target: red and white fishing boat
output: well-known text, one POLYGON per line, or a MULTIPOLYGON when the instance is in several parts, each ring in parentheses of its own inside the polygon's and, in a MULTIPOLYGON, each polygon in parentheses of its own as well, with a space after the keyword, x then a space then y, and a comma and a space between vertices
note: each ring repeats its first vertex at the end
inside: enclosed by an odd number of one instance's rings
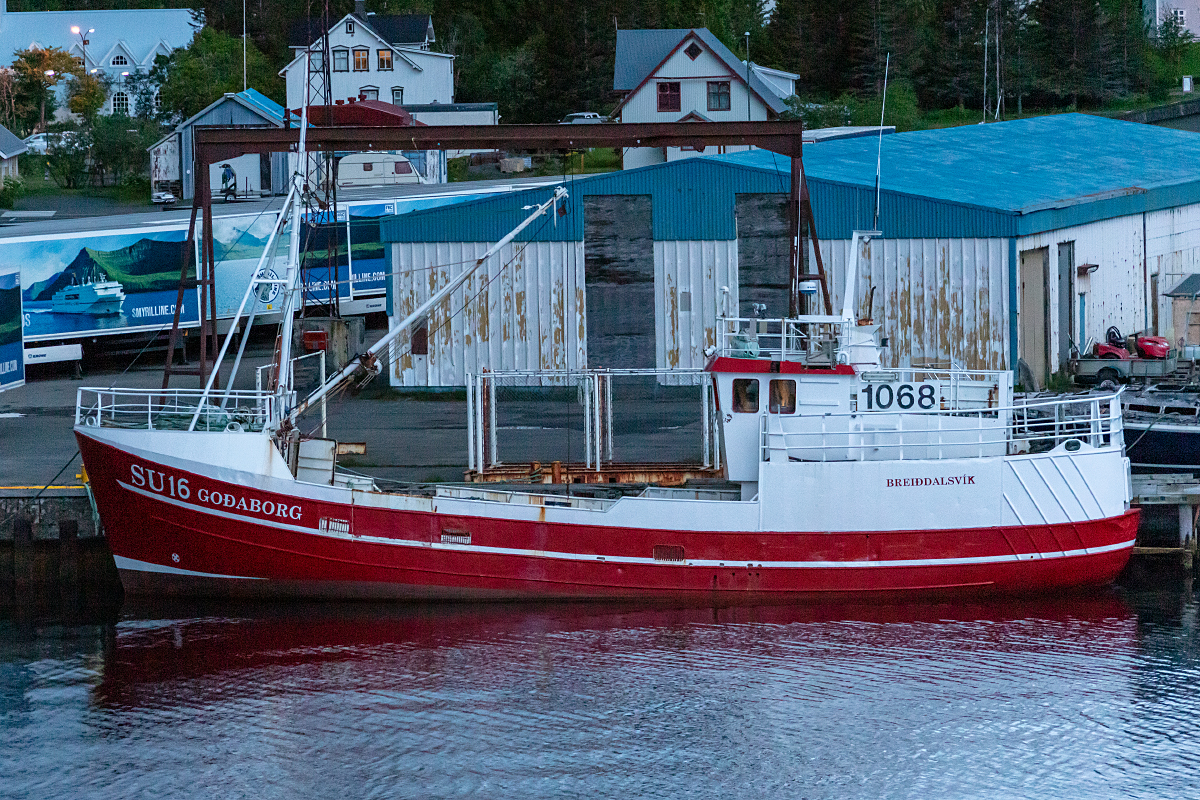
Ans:
MULTIPOLYGON (((381 491, 368 479, 338 473, 335 442, 299 439, 297 415, 388 347, 398 334, 467 279, 468 269, 303 403, 284 380, 272 391, 186 391, 80 390, 75 430, 96 502, 127 593, 136 594, 338 598, 694 598, 719 602, 806 597, 1041 592, 1111 582, 1131 556, 1138 519, 1131 497, 1118 394, 1014 404, 1011 373, 882 368, 876 330, 854 322, 851 269, 842 314, 781 320, 726 319, 708 369, 715 384, 727 478, 741 487, 740 497, 659 488, 613 500, 447 486, 429 494, 381 491)), ((561 189, 480 260, 480 265, 566 194, 561 189)), ((275 273, 260 269, 242 304, 253 308, 275 273)), ((296 236, 292 236, 284 297, 297 298, 296 236)), ((281 363, 289 364, 291 314, 284 314, 281 363)), ((293 187, 291 226, 300 227, 293 187)))

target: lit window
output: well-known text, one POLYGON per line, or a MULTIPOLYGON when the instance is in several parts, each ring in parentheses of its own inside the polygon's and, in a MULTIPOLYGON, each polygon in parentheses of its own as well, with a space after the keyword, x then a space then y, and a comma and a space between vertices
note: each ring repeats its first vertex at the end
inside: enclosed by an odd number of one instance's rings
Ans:
POLYGON ((796 380, 771 380, 769 395, 769 409, 770 413, 787 414, 794 414, 796 409, 796 380))
POLYGON ((393 71, 393 54, 391 50, 378 50, 378 71, 393 71))
POLYGON ((403 87, 392 87, 392 103, 396 105, 403 105, 403 94, 404 90, 403 87))
POLYGON ((338 72, 344 72, 349 71, 349 51, 343 49, 333 51, 333 71, 338 72))
POLYGON ((359 93, 362 98, 366 100, 378 100, 379 91, 378 88, 372 87, 362 87, 359 93))
POLYGON ((755 379, 734 379, 733 384, 733 410, 738 413, 757 413, 759 409, 759 381, 755 379))
POLYGON ((127 66, 129 62, 125 56, 121 55, 117 55, 112 58, 111 63, 114 66, 127 66))
POLYGON ((124 92, 116 92, 112 98, 112 114, 129 115, 130 107, 130 102, 129 95, 124 92))
POLYGON ((678 112, 681 108, 681 94, 679 82, 663 82, 658 84, 657 109, 660 112, 678 112))
POLYGON ((365 49, 356 49, 353 51, 354 55, 354 71, 369 71, 369 50, 365 49))
POLYGON ((709 81, 707 84, 707 107, 709 111, 717 111, 730 110, 731 106, 730 101, 730 81, 709 81))

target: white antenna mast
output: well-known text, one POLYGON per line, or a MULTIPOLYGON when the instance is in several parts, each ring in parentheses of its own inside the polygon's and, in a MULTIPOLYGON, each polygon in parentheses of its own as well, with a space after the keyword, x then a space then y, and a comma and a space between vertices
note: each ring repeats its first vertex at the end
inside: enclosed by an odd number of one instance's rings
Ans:
POLYGON ((884 118, 886 107, 886 94, 889 68, 890 64, 890 51, 885 59, 885 72, 881 105, 881 114, 877 153, 877 169, 875 185, 875 209, 872 230, 879 230, 880 204, 880 188, 881 154, 884 118))

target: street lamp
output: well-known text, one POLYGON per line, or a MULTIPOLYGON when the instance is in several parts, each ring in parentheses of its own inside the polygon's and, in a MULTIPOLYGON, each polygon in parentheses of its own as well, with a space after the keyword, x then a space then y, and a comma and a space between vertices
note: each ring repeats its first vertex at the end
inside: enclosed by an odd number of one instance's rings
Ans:
POLYGON ((72 34, 79 36, 83 54, 83 67, 87 69, 87 62, 86 47, 90 42, 87 36, 94 32, 94 28, 90 28, 85 32, 81 30, 80 26, 72 26, 70 30, 72 34))

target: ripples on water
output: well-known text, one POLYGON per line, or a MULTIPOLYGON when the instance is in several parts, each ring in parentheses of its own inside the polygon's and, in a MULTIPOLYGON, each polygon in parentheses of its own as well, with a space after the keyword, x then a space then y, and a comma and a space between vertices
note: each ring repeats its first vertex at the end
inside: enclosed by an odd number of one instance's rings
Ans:
POLYGON ((549 797, 877 798, 882 797, 1200 797, 1200 709, 1195 598, 1189 593, 1125 595, 1103 592, 1087 598, 981 605, 651 610, 589 605, 438 608, 364 605, 127 607, 115 626, 28 627, 0 621, 0 797, 37 797, 549 797))

